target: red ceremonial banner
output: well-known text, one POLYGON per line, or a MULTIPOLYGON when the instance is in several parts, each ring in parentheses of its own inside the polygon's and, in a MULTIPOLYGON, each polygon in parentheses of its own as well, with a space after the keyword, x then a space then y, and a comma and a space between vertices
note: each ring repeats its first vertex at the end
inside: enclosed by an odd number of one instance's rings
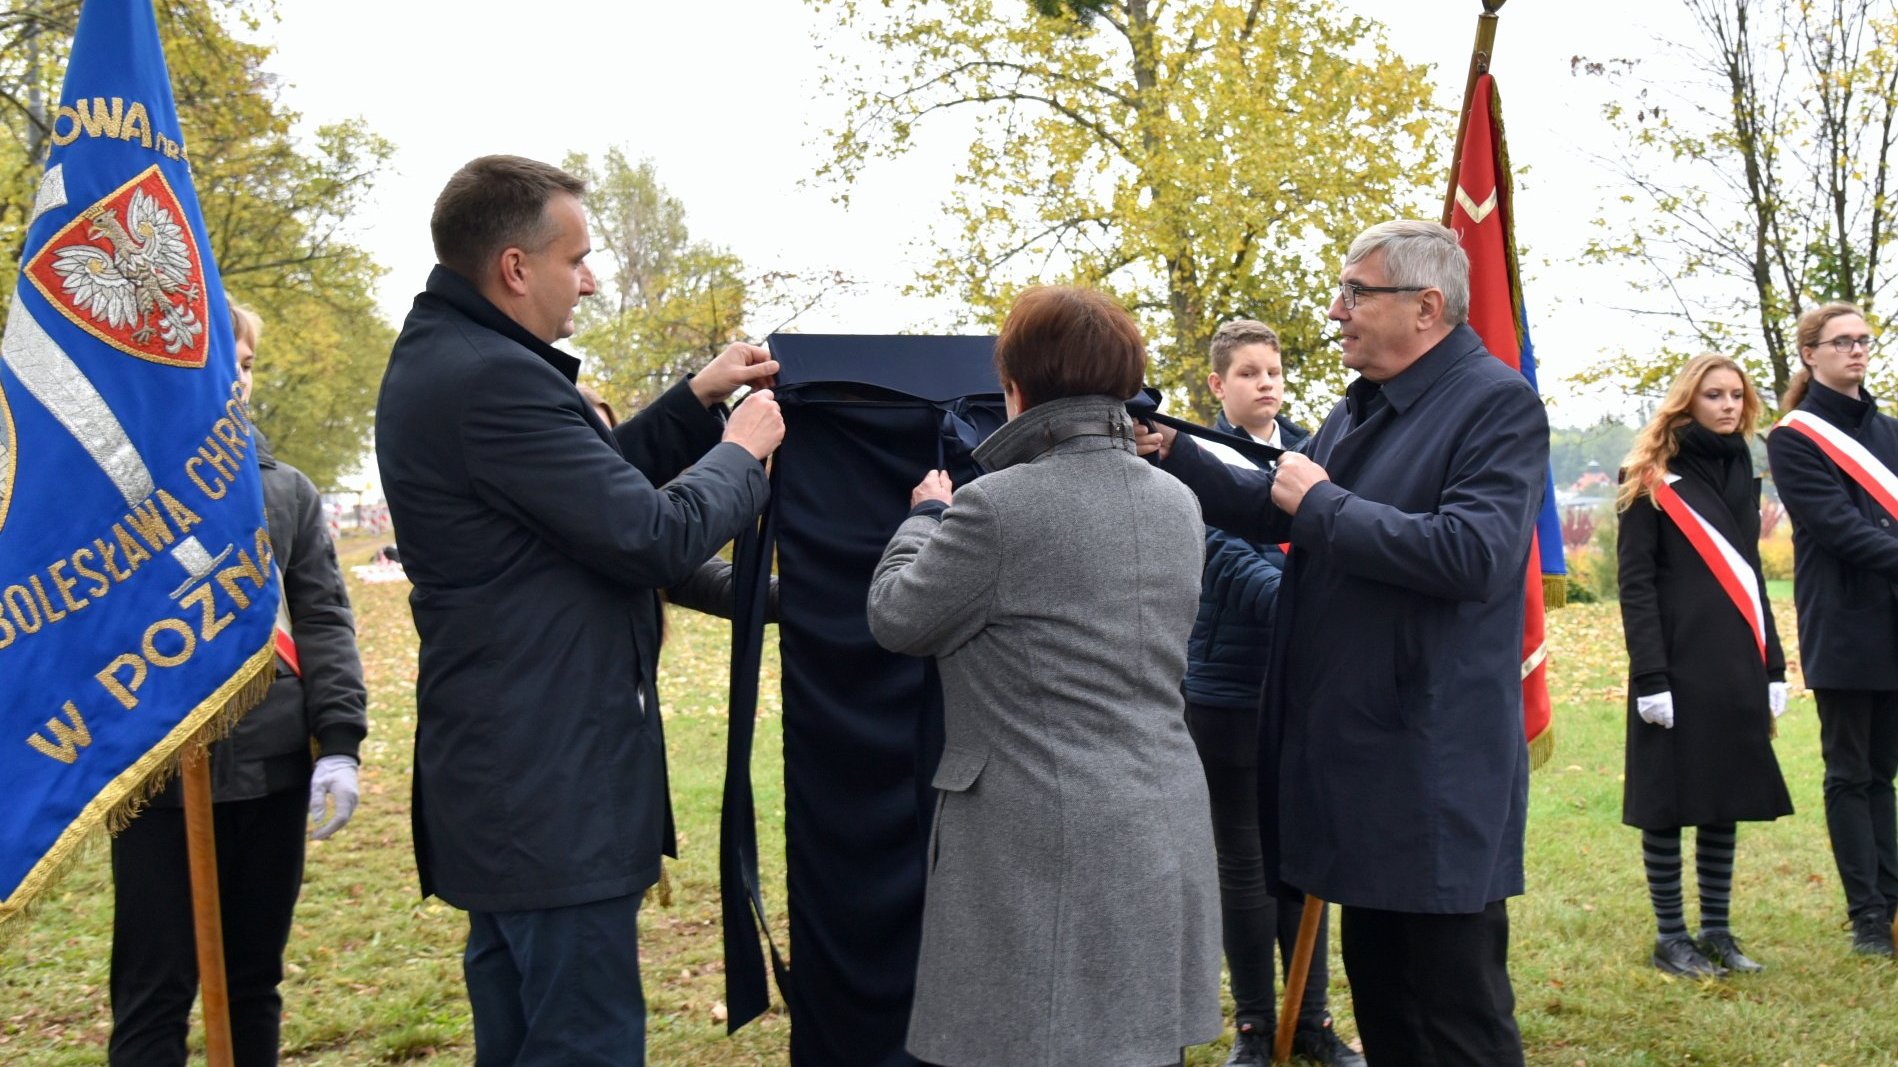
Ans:
MULTIPOLYGON (((1465 120, 1463 154, 1450 197, 1449 224, 1457 233, 1471 264, 1470 322, 1490 352, 1513 368, 1521 371, 1523 305, 1511 215, 1511 186, 1498 97, 1491 74, 1478 77, 1465 120)), ((1532 545, 1527 570, 1522 661, 1524 731, 1530 748, 1532 767, 1540 766, 1552 752, 1552 712, 1547 683, 1544 589, 1539 545, 1532 545)))

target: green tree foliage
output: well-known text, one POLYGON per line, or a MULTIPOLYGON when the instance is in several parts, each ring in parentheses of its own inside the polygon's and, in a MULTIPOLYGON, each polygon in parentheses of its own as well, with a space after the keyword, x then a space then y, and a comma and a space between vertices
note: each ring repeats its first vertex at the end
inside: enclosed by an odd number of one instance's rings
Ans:
POLYGON ((611 267, 601 273, 599 294, 579 305, 575 342, 589 355, 585 374, 621 413, 638 409, 735 340, 742 339, 751 293, 740 259, 726 250, 690 238, 683 204, 665 190, 650 160, 632 164, 618 147, 609 149, 596 168, 585 154, 568 154, 562 168, 588 181, 586 200, 595 247, 611 267))
POLYGON ((1586 473, 1591 463, 1597 464, 1611 481, 1622 462, 1632 447, 1637 428, 1615 419, 1604 419, 1594 425, 1582 428, 1552 427, 1550 432, 1551 464, 1554 482, 1558 489, 1568 489, 1586 473))
MULTIPOLYGON (((278 82, 265 69, 274 49, 237 36, 260 28, 270 17, 269 5, 215 4, 208 0, 158 0, 158 18, 194 180, 212 246, 228 290, 263 316, 266 328, 257 363, 254 412, 279 457, 305 471, 320 486, 331 486, 359 460, 371 422, 376 385, 393 337, 375 309, 373 287, 381 269, 348 238, 347 225, 394 149, 357 120, 320 127, 308 138, 296 134, 299 115, 282 104, 278 82)), ((73 0, 13 0, 0 19, 0 249, 0 291, 11 292, 24 237, 24 224, 44 161, 48 112, 56 104, 79 4, 73 0)))
POLYGON ((1658 349, 1607 362, 1581 376, 1586 381, 1626 381, 1641 391, 1659 394, 1687 355, 1713 349, 1746 360, 1764 391, 1780 394, 1799 365, 1792 326, 1802 309, 1837 298, 1876 309, 1894 289, 1894 148, 1898 146, 1898 13, 1888 0, 1684 0, 1700 32, 1698 40, 1679 42, 1680 61, 1652 71, 1628 62, 1575 62, 1576 73, 1611 77, 1628 91, 1605 114, 1625 139, 1616 167, 1623 191, 1616 215, 1597 219, 1599 233, 1586 252, 1595 261, 1622 269, 1667 327, 1658 349))
POLYGON ((1204 382, 1207 345, 1221 320, 1243 316, 1266 320, 1284 337, 1288 378, 1296 396, 1335 397, 1344 379, 1324 316, 1347 242, 1363 227, 1399 214, 1428 214, 1440 177, 1437 144, 1449 127, 1430 111, 1427 72, 1394 56, 1375 25, 1311 0, 1235 3, 1225 0, 905 0, 809 0, 870 41, 885 62, 872 70, 839 72, 830 86, 849 100, 825 173, 847 185, 874 161, 904 152, 924 124, 961 111, 973 136, 937 237, 938 258, 915 285, 922 292, 965 299, 974 320, 994 325, 1026 283, 1068 281, 1105 288, 1137 312, 1155 345, 1150 381, 1182 395, 1202 418, 1214 408, 1204 382))

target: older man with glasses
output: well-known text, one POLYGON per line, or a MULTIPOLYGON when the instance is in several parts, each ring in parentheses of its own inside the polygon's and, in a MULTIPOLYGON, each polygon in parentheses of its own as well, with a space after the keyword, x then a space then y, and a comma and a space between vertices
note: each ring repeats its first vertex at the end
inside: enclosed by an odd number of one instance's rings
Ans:
POLYGON ((1291 543, 1264 694, 1260 766, 1277 766, 1275 794, 1265 795, 1261 830, 1284 883, 1341 905, 1342 950, 1366 1057, 1373 1067, 1415 1063, 1521 1065, 1523 1056, 1508 973, 1506 898, 1521 893, 1528 762, 1521 721, 1520 658, 1526 567, 1549 454, 1543 404, 1523 378, 1489 354, 1468 324, 1469 266, 1453 232, 1434 223, 1399 221, 1372 227, 1351 245, 1328 316, 1340 326, 1344 365, 1359 373, 1302 454, 1288 453, 1275 472, 1232 467, 1163 431, 1164 467, 1195 489, 1208 523, 1250 539, 1291 543))

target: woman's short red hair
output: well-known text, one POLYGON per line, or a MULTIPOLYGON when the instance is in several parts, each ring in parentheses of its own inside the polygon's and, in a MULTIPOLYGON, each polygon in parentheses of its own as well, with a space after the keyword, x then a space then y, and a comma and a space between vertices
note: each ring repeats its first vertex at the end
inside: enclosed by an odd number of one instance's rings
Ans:
POLYGON ((1143 385, 1147 361, 1144 341, 1133 317, 1115 301, 1099 291, 1075 287, 1037 286, 1024 291, 1011 308, 995 347, 995 364, 1002 379, 1014 383, 1025 407, 1072 396, 1103 395, 1119 399, 1131 398, 1143 385))

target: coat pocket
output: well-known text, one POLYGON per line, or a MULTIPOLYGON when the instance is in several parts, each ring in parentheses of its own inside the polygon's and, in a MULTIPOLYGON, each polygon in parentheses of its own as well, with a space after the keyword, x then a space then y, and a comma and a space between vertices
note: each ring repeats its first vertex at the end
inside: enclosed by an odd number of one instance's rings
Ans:
POLYGON ((934 788, 950 792, 964 792, 971 788, 979 776, 988 758, 988 753, 945 746, 932 784, 934 788))
POLYGON ((932 786, 940 791, 931 828, 928 852, 930 875, 934 874, 940 864, 942 853, 945 810, 952 799, 969 791, 978 778, 987 761, 988 753, 950 747, 944 748, 932 786))

